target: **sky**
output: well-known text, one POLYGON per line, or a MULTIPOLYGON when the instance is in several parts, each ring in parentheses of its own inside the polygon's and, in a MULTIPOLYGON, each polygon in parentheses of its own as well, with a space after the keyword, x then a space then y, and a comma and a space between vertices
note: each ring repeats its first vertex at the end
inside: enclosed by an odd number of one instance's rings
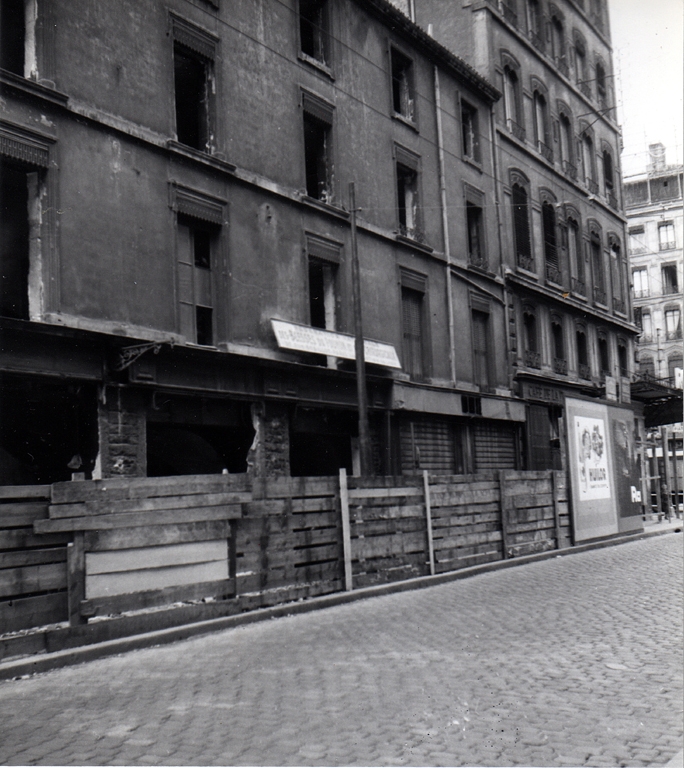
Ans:
POLYGON ((625 177, 644 171, 648 161, 648 144, 662 142, 666 147, 666 159, 669 164, 682 163, 684 95, 684 0, 609 0, 609 5, 614 66, 616 74, 616 95, 618 110, 618 122, 622 125, 623 137, 622 172, 625 177))

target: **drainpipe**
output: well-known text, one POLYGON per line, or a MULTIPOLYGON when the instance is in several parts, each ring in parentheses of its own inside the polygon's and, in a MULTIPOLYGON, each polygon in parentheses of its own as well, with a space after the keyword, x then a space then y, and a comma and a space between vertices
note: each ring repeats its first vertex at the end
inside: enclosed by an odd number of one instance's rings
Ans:
POLYGON ((451 384, 455 387, 456 381, 455 358, 455 335, 453 311, 453 298, 451 286, 451 258, 448 222, 445 170, 441 108, 441 98, 439 82, 439 72, 437 66, 434 66, 434 81, 436 120, 438 151, 438 157, 440 196, 445 256, 446 260, 445 273, 448 319, 449 343, 449 357, 451 384))

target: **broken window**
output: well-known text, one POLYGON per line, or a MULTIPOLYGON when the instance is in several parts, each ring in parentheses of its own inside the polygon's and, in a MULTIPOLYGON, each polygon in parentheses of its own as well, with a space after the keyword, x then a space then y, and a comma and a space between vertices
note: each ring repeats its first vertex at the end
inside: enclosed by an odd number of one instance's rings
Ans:
POLYGON ((214 328, 212 274, 214 258, 212 254, 217 239, 218 227, 213 227, 198 219, 179 214, 178 225, 178 245, 180 324, 181 333, 190 341, 199 345, 210 346, 214 344, 214 328))
POLYGON ((209 112, 210 90, 210 72, 211 62, 186 46, 176 42, 174 46, 174 66, 176 121, 176 133, 179 142, 201 151, 208 151, 210 139, 209 112))
POLYGON ((327 0, 299 0, 299 17, 300 47, 301 53, 321 64, 329 65, 329 12, 327 0))
POLYGON ((677 274, 677 267, 674 263, 669 265, 665 265, 661 267, 662 289, 663 294, 674 294, 679 293, 678 279, 677 274))
POLYGON ((397 163, 397 192, 399 227, 400 234, 413 239, 420 239, 419 220, 418 174, 416 169, 397 163))
POLYGON ((461 114, 462 146, 463 156, 468 159, 476 162, 480 162, 480 150, 478 110, 473 106, 464 101, 461 101, 461 114))
POLYGON ((468 242, 469 263, 474 266, 484 269, 488 269, 488 261, 484 245, 483 214, 483 206, 467 200, 466 203, 466 211, 468 242))
POLYGON ((29 186, 35 186, 37 182, 37 174, 27 172, 27 168, 3 160, 0 170, 0 316, 22 319, 29 319, 28 294, 30 226, 29 221, 29 186))
POLYGON ((413 79, 413 61, 392 47, 391 56, 392 98, 393 110, 395 114, 400 115, 410 121, 415 121, 415 99, 413 79))
POLYGON ((528 199, 528 193, 524 186, 519 183, 514 183, 512 187, 512 198, 514 233, 517 261, 518 266, 528 270, 533 270, 534 264, 532 256, 528 199))
POLYGON ((309 197, 326 202, 330 202, 332 197, 331 190, 331 124, 326 122, 311 114, 304 112, 304 133, 306 192, 309 197))

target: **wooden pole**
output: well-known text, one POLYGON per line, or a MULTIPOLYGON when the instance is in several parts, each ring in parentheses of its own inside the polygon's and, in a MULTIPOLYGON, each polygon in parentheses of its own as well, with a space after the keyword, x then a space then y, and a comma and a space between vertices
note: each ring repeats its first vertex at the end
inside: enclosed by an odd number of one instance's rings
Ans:
POLYGON ((74 534, 74 541, 67 545, 67 595, 69 622, 71 626, 75 626, 87 623, 87 619, 81 614, 81 603, 85 598, 85 565, 84 532, 77 530, 74 534))
POLYGON ((350 520, 348 491, 346 469, 340 467, 339 473, 341 512, 344 571, 345 591, 352 591, 353 587, 352 577, 351 548, 350 520))
POLYGON ((506 491, 506 470, 498 470, 499 477, 500 495, 501 517, 502 547, 502 553, 503 559, 509 558, 508 535, 508 497, 506 491))
POLYGON ((429 563, 430 575, 435 575, 435 566, 434 549, 433 534, 431 514, 431 506, 428 470, 423 470, 423 480, 425 500, 426 520, 429 563))
POLYGON ((369 433, 367 396, 361 298, 360 273, 357 238, 355 190, 353 181, 349 185, 349 192, 351 217, 352 275, 352 289, 354 314, 356 370, 358 409, 359 450, 360 458, 360 472, 362 476, 372 475, 371 443, 369 433))

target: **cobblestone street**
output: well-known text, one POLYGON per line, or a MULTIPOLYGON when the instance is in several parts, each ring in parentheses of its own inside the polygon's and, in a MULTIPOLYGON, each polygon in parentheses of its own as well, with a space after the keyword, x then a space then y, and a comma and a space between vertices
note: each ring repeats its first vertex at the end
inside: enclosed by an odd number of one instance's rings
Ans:
POLYGON ((640 766, 666 764, 682 747, 682 535, 666 535, 497 571, 435 587, 371 599, 312 613, 246 626, 166 646, 138 651, 0 684, 0 760, 3 764, 188 765, 640 766))

